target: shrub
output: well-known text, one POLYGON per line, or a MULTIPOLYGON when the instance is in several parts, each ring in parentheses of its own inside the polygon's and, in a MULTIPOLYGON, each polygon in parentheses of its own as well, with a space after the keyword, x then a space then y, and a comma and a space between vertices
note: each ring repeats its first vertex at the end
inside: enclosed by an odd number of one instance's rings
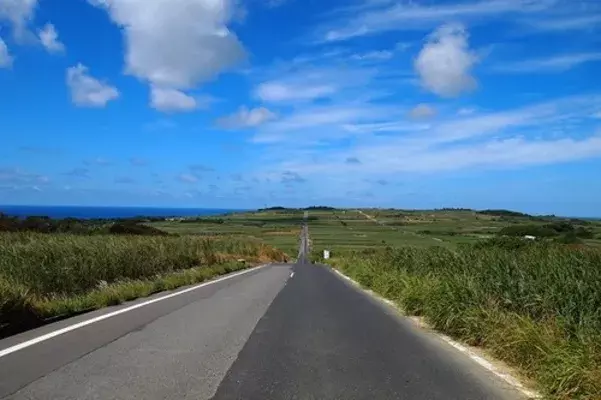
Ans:
POLYGON ((108 232, 111 234, 126 235, 136 235, 159 236, 165 236, 169 235, 169 234, 159 229, 149 226, 132 223, 115 223, 109 228, 108 232))

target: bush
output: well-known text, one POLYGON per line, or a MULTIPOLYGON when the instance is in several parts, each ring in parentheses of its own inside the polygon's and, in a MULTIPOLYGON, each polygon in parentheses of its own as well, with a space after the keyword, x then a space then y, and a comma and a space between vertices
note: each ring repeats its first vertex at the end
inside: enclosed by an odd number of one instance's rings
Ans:
POLYGON ((575 232, 570 232, 555 239, 554 240, 555 242, 565 244, 583 244, 583 241, 579 238, 575 232))
POLYGON ((218 224, 224 224, 225 222, 223 218, 194 218, 192 219, 184 219, 179 222, 182 223, 193 223, 218 224))
POLYGON ((518 236, 522 237, 528 235, 545 238, 557 236, 558 234, 556 231, 548 227, 540 225, 531 224, 529 225, 519 225, 507 226, 500 230, 499 234, 506 236, 518 236))
POLYGON ((133 223, 115 223, 109 228, 108 233, 112 234, 123 235, 135 235, 158 236, 165 236, 169 235, 168 233, 156 228, 149 226, 144 225, 140 225, 133 223))
POLYGON ((568 235, 583 238, 591 238, 595 235, 592 230, 582 227, 576 227, 568 222, 556 222, 542 225, 532 224, 527 224, 508 226, 503 228, 499 233, 500 235, 511 236, 523 236, 530 235, 543 238, 556 237, 562 235, 568 235))

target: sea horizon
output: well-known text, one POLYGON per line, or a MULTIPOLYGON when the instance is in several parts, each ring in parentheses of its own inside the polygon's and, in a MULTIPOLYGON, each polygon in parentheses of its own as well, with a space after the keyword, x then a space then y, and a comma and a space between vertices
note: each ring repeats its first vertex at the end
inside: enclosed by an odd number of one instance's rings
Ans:
POLYGON ((56 219, 71 218, 89 219, 104 218, 130 218, 139 216, 154 217, 183 217, 206 216, 222 215, 237 212, 249 211, 249 209, 240 209, 189 207, 155 207, 133 206, 82 206, 60 205, 0 205, 0 213, 10 216, 22 218, 30 216, 45 216, 56 219))

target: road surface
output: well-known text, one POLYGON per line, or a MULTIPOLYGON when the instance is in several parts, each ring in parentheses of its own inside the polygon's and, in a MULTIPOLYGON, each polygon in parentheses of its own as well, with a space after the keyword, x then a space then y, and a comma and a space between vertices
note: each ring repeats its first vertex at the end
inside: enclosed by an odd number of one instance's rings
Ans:
POLYGON ((340 278, 325 267, 307 264, 307 227, 301 237, 298 265, 272 265, 231 275, 211 283, 145 299, 69 319, 0 341, 0 399, 246 399, 250 400, 287 399, 425 399, 521 399, 519 393, 429 333, 424 333, 383 305, 340 278))

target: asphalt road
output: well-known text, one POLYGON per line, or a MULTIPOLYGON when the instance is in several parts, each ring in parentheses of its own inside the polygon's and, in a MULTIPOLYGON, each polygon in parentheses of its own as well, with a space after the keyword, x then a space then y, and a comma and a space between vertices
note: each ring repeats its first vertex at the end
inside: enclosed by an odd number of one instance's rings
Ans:
MULTIPOLYGON (((419 330, 385 306, 358 290, 325 267, 300 263, 296 265, 274 265, 261 268, 162 299, 162 295, 140 301, 80 316, 0 341, 0 398, 13 399, 290 399, 520 399, 520 395, 506 384, 430 334, 419 330), (59 329, 68 330, 60 335, 51 337, 59 329), (47 339, 34 344, 30 341, 41 337, 47 339), (69 331, 77 323, 85 325, 69 331), (101 319, 92 323, 86 323, 92 318, 101 319)), ((301 241, 299 260, 304 260, 308 240, 305 236, 301 241)))

